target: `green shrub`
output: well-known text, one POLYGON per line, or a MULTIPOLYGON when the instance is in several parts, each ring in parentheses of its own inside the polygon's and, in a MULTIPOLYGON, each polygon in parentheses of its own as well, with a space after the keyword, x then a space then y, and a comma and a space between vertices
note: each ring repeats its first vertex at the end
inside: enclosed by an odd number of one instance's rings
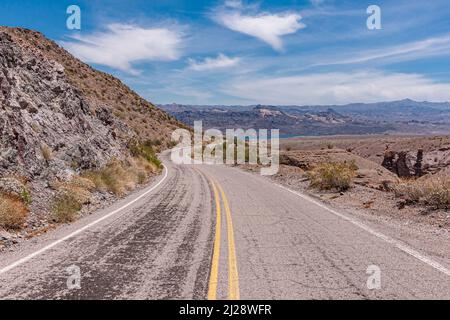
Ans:
MULTIPOLYGON (((149 162, 155 165, 159 168, 163 167, 161 162, 157 157, 153 148, 154 143, 152 140, 148 140, 142 143, 134 140, 129 143, 128 147, 132 156, 135 157, 141 157, 145 159, 149 162)), ((157 142, 161 144, 161 143, 158 139, 157 142)))
POLYGON ((20 196, 23 201, 26 205, 29 205, 30 204, 32 200, 30 192, 28 190, 24 189, 21 193, 20 196))

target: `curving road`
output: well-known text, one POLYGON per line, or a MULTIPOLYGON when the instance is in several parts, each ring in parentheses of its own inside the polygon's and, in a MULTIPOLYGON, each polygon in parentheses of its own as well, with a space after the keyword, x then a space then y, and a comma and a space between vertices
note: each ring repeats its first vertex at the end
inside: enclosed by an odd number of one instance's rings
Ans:
POLYGON ((175 166, 164 154, 165 174, 147 188, 122 200, 111 207, 43 236, 23 243, 16 251, 0 254, 0 298, 5 299, 387 299, 450 298, 450 268, 447 257, 435 257, 406 245, 399 234, 394 238, 374 229, 366 222, 347 213, 337 212, 306 196, 277 185, 262 177, 225 166, 175 166), (367 273, 368 268, 380 275, 379 282, 369 282, 376 287, 369 290, 367 282, 374 277, 367 273), (69 285, 77 273, 79 269, 79 289, 69 285))

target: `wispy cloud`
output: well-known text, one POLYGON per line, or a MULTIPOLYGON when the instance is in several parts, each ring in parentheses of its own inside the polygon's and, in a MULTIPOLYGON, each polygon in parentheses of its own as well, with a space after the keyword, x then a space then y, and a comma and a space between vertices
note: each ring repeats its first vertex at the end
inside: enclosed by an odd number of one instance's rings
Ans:
POLYGON ((300 22, 302 18, 300 14, 291 12, 274 13, 264 12, 259 12, 255 6, 246 6, 240 1, 232 0, 234 1, 227 1, 225 5, 215 10, 213 16, 215 21, 224 26, 234 31, 242 33, 259 39, 267 43, 274 49, 278 51, 283 51, 283 46, 282 37, 286 35, 293 34, 306 26, 300 22))
POLYGON ((225 6, 229 8, 240 9, 244 9, 244 6, 241 0, 226 0, 225 2, 225 6))
POLYGON ((310 0, 310 3, 315 6, 319 6, 319 5, 323 4, 324 0, 310 0))
POLYGON ((236 66, 240 62, 240 58, 236 57, 232 58, 225 55, 221 53, 217 57, 213 58, 208 57, 201 61, 197 61, 193 59, 188 59, 189 65, 189 69, 197 71, 208 71, 218 69, 230 68, 236 66))
POLYGON ((439 37, 435 37, 408 43, 386 47, 380 49, 363 51, 348 57, 345 57, 340 59, 336 57, 332 60, 322 62, 312 65, 315 66, 339 65, 352 64, 358 64, 376 60, 381 60, 386 59, 398 61, 406 61, 434 55, 443 54, 450 55, 450 35, 446 35, 439 37))
POLYGON ((180 56, 180 48, 182 41, 182 33, 178 31, 165 28, 144 28, 136 26, 124 24, 111 24, 107 26, 105 31, 93 33, 88 35, 80 35, 72 37, 72 41, 63 41, 62 44, 67 50, 85 62, 99 64, 132 74, 137 74, 140 72, 133 67, 133 63, 139 62, 160 60, 164 61, 177 60, 180 56))
POLYGON ((357 102, 374 102, 396 100, 409 98, 421 101, 450 101, 450 83, 437 83, 419 74, 387 73, 376 71, 361 71, 352 73, 330 73, 283 77, 263 78, 254 79, 244 78, 235 80, 223 86, 222 91, 228 95, 254 103, 295 105, 312 104, 341 104, 357 102))

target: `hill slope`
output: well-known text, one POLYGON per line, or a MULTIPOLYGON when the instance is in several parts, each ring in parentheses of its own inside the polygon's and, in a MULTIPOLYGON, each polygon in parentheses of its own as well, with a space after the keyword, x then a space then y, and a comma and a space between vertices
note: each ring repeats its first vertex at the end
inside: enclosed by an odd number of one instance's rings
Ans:
POLYGON ((169 145, 171 132, 176 128, 182 125, 169 115, 141 97, 118 79, 108 74, 96 70, 77 59, 61 47, 38 32, 20 28, 14 28, 0 27, 0 32, 10 35, 13 41, 23 49, 43 59, 54 61, 62 65, 65 75, 70 83, 78 90, 94 112, 98 107, 106 107, 111 110, 113 114, 133 129, 141 139, 160 139, 163 147, 169 145))
POLYGON ((124 194, 145 181, 158 170, 159 163, 153 152, 169 147, 171 131, 182 125, 166 113, 140 97, 114 77, 95 70, 77 59, 38 32, 21 29, 0 27, 0 228, 41 228, 58 213, 57 222, 71 221, 85 205, 93 208, 124 194))

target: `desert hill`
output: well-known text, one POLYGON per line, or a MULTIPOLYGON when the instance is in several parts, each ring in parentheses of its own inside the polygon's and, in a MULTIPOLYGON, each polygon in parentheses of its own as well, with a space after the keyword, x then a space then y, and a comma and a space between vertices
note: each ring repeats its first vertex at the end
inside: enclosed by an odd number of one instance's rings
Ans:
POLYGON ((184 126, 163 111, 143 99, 113 76, 97 71, 75 58, 55 43, 37 32, 18 28, 0 27, 0 229, 26 229, 31 232, 37 232, 52 222, 65 222, 73 220, 86 207, 93 209, 130 191, 161 169, 155 153, 170 146, 170 137, 173 129, 184 126))

